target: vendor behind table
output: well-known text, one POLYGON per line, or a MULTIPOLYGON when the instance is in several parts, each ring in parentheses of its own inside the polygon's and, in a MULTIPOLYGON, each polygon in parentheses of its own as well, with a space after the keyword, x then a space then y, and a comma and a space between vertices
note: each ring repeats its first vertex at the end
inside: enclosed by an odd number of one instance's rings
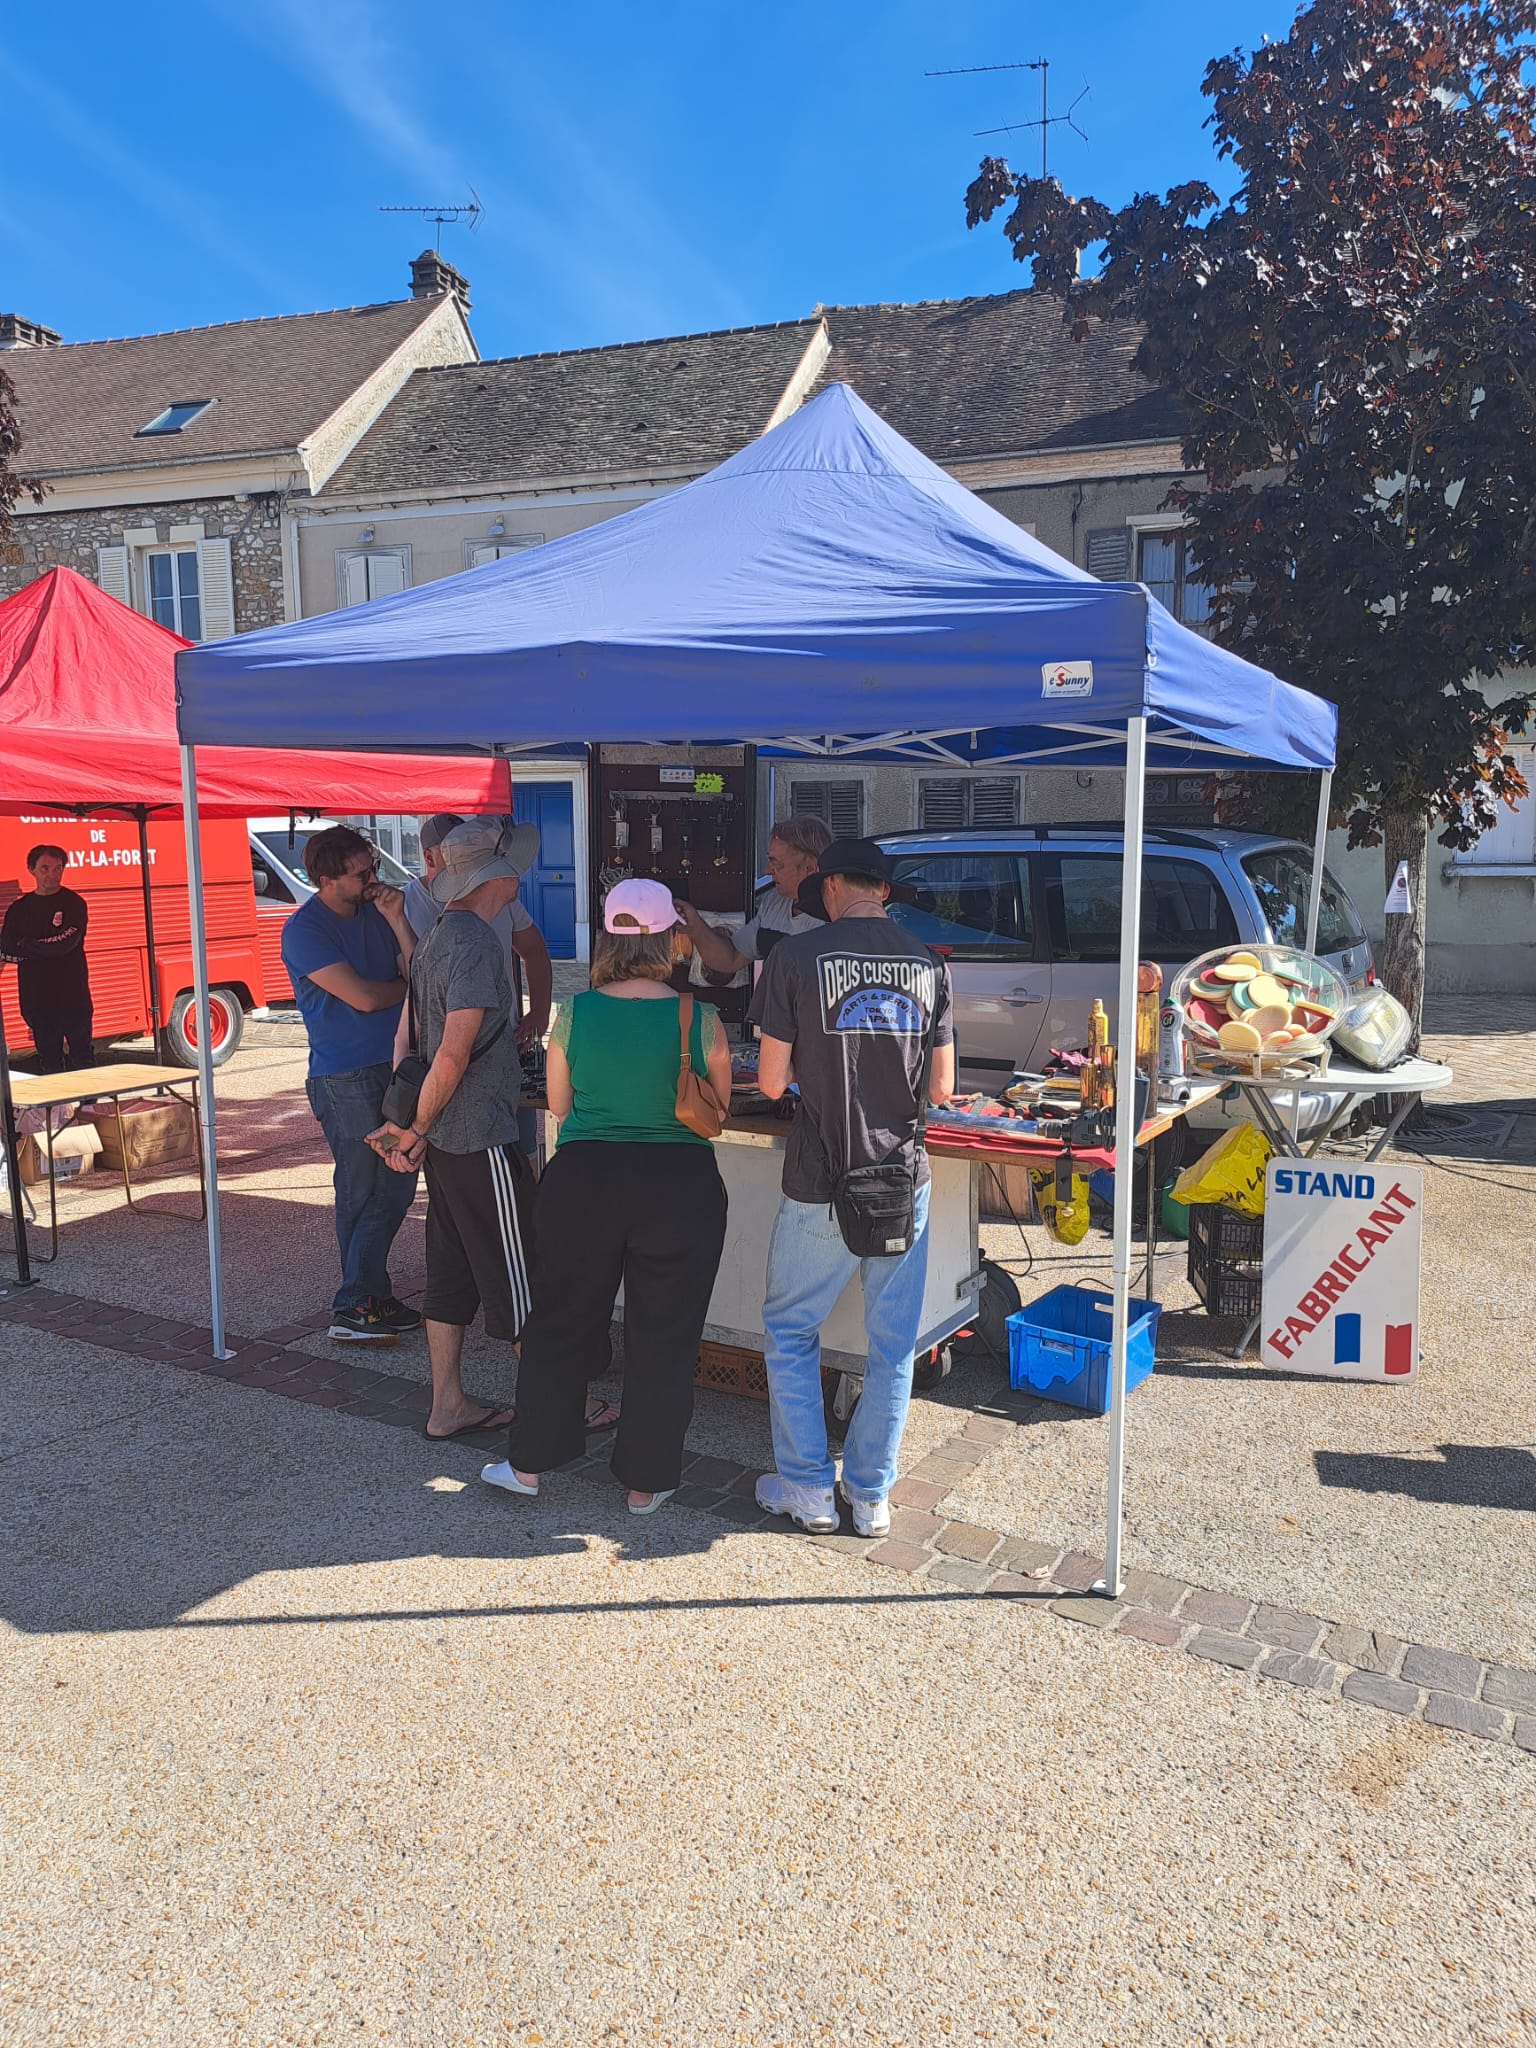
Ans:
POLYGON ((815 872, 819 856, 833 838, 823 821, 810 816, 793 816, 777 822, 770 833, 767 864, 775 889, 750 920, 735 929, 713 926, 686 900, 676 899, 677 912, 710 980, 722 984, 766 957, 782 938, 816 931, 818 922, 797 907, 797 894, 804 880, 815 872))

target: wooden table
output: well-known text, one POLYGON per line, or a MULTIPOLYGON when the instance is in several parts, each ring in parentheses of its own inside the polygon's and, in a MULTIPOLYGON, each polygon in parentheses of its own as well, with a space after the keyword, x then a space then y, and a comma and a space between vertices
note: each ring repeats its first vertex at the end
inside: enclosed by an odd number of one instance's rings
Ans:
MULTIPOLYGON (((47 1109, 110 1100, 116 1115, 124 1192, 128 1205, 135 1213, 172 1216, 180 1220, 202 1222, 207 1218, 206 1176, 198 1103, 199 1078, 195 1070, 147 1063, 123 1063, 42 1076, 11 1073, 12 1100, 17 1109, 47 1109), (200 1208, 195 1219, 159 1206, 152 1208, 134 1197, 122 1111, 123 1098, 140 1095, 170 1093, 188 1087, 193 1111, 195 1153, 198 1173, 200 1208)), ((48 1159, 50 1253, 38 1262, 53 1263, 59 1252, 56 1175, 51 1130, 37 1134, 48 1159)))

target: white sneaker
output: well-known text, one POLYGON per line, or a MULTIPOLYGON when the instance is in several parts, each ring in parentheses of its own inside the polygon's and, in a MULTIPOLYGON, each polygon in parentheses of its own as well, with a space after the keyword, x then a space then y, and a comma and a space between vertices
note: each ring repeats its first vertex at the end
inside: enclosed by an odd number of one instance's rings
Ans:
POLYGON ((527 1485, 518 1476, 507 1459, 487 1464, 482 1468, 481 1477, 483 1482, 522 1497, 537 1498, 539 1491, 539 1484, 527 1485))
POLYGON ((839 1520, 832 1491, 793 1483, 774 1472, 759 1477, 755 1491, 757 1505, 770 1514, 786 1516, 810 1533, 828 1533, 838 1530, 839 1520))
POLYGON ((891 1518, 888 1498, 883 1496, 872 1502, 861 1501, 852 1496, 840 1480, 838 1490, 850 1509, 855 1531, 862 1538, 873 1538, 889 1536, 891 1528, 891 1518))

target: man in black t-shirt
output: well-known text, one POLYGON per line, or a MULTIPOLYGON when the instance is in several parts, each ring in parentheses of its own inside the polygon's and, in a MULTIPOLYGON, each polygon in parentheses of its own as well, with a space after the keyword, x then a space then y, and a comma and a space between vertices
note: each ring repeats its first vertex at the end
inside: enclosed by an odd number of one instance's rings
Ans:
POLYGON ((67 858, 62 847, 43 843, 30 849, 26 863, 36 885, 33 893, 17 897, 7 909, 0 932, 0 958, 17 965, 19 1007, 33 1039, 41 1073, 51 1073, 93 1066, 92 1003, 84 944, 89 910, 82 896, 61 884, 67 858))
POLYGON ((759 1087, 776 1099, 795 1081, 800 1100, 786 1147, 782 1198, 770 1246, 764 1317, 776 1470, 757 1485, 758 1504, 814 1530, 836 1529, 835 1467, 829 1451, 820 1381, 820 1329, 855 1271, 862 1277, 868 1357, 860 1398, 845 1441, 842 1486, 858 1534, 877 1537, 890 1531, 888 1499, 908 1407, 927 1266, 928 1162, 916 1132, 930 1034, 934 1043, 927 1098, 941 1104, 953 1091, 955 1066, 949 974, 942 960, 885 915, 892 882, 886 854, 873 841, 833 841, 801 890, 801 906, 827 921, 821 929, 782 940, 769 955, 750 1012, 761 1030, 759 1087), (905 1254, 860 1259, 845 1245, 832 1204, 835 1182, 852 1167, 907 1164, 916 1180, 915 1237, 905 1254))

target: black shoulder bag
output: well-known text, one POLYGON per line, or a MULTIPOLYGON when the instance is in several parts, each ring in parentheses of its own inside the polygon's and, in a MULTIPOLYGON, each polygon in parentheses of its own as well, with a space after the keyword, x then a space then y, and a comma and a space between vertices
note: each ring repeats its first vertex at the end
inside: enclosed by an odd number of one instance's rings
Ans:
MULTIPOLYGON (((381 1107, 383 1119, 401 1130, 413 1129, 419 1105, 420 1095, 431 1065, 416 1049, 417 1037, 413 986, 408 979, 409 1038, 412 1049, 398 1063, 386 1088, 381 1107)), ((467 1065, 472 1065, 493 1047, 505 1031, 510 1020, 504 1017, 489 1039, 472 1051, 467 1065)))
POLYGON ((878 1165, 848 1168, 835 1180, 832 1204, 845 1245, 857 1257, 900 1257, 910 1250, 915 1238, 915 1204, 917 1164, 922 1154, 929 1103, 928 1099, 939 1009, 939 984, 936 973, 932 1010, 926 1035, 911 1167, 898 1158, 878 1165))

